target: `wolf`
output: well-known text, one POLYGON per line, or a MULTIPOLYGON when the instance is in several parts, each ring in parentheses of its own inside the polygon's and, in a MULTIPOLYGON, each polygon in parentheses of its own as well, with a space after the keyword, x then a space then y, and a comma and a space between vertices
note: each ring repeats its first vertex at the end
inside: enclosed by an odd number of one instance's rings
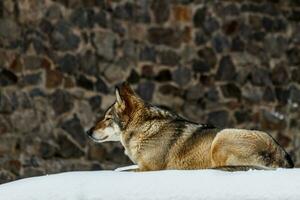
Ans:
POLYGON ((220 129, 210 125, 194 123, 169 110, 158 107, 144 101, 137 95, 127 83, 124 83, 115 89, 116 100, 107 110, 102 118, 96 122, 95 126, 87 131, 88 136, 98 143, 113 141, 120 141, 125 149, 125 154, 139 167, 139 171, 147 171, 171 169, 181 169, 185 170, 200 169, 218 169, 230 171, 257 169, 293 168, 294 164, 289 155, 270 135, 262 131, 230 128, 220 129))

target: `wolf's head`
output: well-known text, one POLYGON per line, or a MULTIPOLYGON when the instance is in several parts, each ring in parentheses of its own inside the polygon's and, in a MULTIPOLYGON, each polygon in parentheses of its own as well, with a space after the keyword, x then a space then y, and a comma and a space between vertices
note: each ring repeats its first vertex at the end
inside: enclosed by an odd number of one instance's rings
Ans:
POLYGON ((115 92, 116 96, 116 101, 108 109, 103 117, 98 121, 94 127, 87 131, 87 135, 95 141, 97 142, 116 141, 120 141, 120 136, 122 132, 127 126, 130 121, 132 121, 133 116, 137 111, 141 111, 144 106, 143 100, 139 98, 126 82, 121 85, 121 86, 116 88, 115 92))

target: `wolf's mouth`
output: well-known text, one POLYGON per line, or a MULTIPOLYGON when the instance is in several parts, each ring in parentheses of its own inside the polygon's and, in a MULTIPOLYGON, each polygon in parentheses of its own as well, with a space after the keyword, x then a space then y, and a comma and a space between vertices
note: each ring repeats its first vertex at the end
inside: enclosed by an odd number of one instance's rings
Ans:
POLYGON ((108 138, 108 136, 105 136, 99 139, 97 140, 102 141, 108 138))
POLYGON ((101 138, 96 138, 92 136, 91 137, 94 141, 99 142, 103 141, 109 137, 107 136, 105 136, 101 138))
POLYGON ((91 135, 88 135, 89 137, 90 138, 96 142, 102 141, 108 138, 108 136, 107 135, 102 137, 103 138, 96 138, 91 135))

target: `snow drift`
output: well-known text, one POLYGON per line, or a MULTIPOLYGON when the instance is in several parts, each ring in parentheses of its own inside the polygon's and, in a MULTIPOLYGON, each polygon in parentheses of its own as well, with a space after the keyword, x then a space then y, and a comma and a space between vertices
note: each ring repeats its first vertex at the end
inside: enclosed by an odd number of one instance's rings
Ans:
POLYGON ((145 172, 124 172, 108 171, 86 172, 71 172, 25 179, 1 185, 0 186, 0 200, 97 200, 134 199, 136 200, 141 199, 145 200, 150 199, 165 199, 180 200, 207 199, 211 200, 228 199, 232 200, 239 199, 247 200, 260 199, 277 199, 300 200, 300 169, 279 169, 275 171, 259 171, 253 170, 245 172, 227 172, 211 170, 177 171, 178 170, 167 171, 145 172))

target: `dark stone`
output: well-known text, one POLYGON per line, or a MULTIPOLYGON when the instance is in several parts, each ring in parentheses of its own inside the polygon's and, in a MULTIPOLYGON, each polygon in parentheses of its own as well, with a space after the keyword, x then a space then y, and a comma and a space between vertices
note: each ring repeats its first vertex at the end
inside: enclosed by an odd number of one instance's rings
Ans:
POLYGON ((208 123, 213 125, 219 128, 222 128, 227 126, 228 124, 229 119, 229 115, 227 111, 223 110, 218 110, 220 111, 215 111, 208 114, 208 118, 207 121, 208 123))
POLYGON ((15 110, 15 106, 13 105, 11 101, 7 96, 0 92, 0 113, 8 114, 9 113, 13 112, 15 110))
POLYGON ((126 40, 122 42, 124 43, 122 45, 123 51, 123 53, 124 57, 129 58, 135 60, 138 58, 138 47, 137 42, 136 42, 132 40, 126 40))
POLYGON ((224 24, 222 28, 224 33, 227 35, 231 35, 237 32, 237 31, 239 27, 239 23, 235 20, 231 20, 233 21, 230 21, 224 24))
POLYGON ((227 83, 229 84, 223 85, 221 87, 222 92, 224 96, 224 97, 229 98, 235 98, 240 99, 241 97, 241 90, 236 85, 232 83, 227 83))
POLYGON ((286 31, 287 27, 287 23, 282 19, 280 18, 276 18, 278 19, 275 19, 274 23, 273 30, 277 32, 284 31, 286 31))
POLYGON ((100 110, 102 101, 102 97, 98 95, 96 96, 94 96, 89 99, 89 103, 92 109, 92 110, 96 112, 100 110))
POLYGON ((203 60, 201 58, 201 60, 199 59, 195 59, 197 60, 193 60, 192 67, 193 71, 197 72, 198 73, 202 73, 209 72, 211 70, 211 66, 203 60))
POLYGON ((299 65, 300 63, 300 48, 292 48, 288 50, 287 49, 286 55, 287 53, 288 60, 291 65, 299 65))
POLYGON ((247 70, 243 69, 241 71, 240 69, 237 73, 236 80, 235 82, 240 85, 241 85, 241 86, 246 84, 251 77, 251 74, 250 74, 252 70, 251 69, 247 70))
POLYGON ((33 88, 29 93, 29 94, 31 98, 38 97, 44 97, 47 95, 45 93, 42 89, 38 88, 33 88))
POLYGON ((46 53, 46 56, 49 52, 50 51, 49 48, 48 48, 46 43, 41 39, 32 39, 32 42, 35 52, 37 52, 37 55, 45 55, 46 53))
POLYGON ((95 87, 97 91, 103 93, 103 94, 107 94, 109 91, 107 86, 105 82, 99 77, 97 80, 96 84, 95 82, 95 87))
POLYGON ((126 2, 125 4, 117 6, 113 12, 113 15, 114 17, 126 20, 131 20, 133 19, 134 11, 134 7, 132 3, 126 2))
POLYGON ((59 146, 59 151, 57 152, 59 156, 63 157, 64 158, 78 158, 83 156, 84 154, 84 152, 72 141, 66 136, 63 134, 59 134, 58 139, 57 137, 57 142, 59 146))
MULTIPOLYGON (((216 55, 213 49, 211 48, 206 47, 204 48, 199 50, 198 53, 199 58, 205 62, 211 70, 212 69, 215 67, 217 60, 217 59, 216 55)), ((196 71, 198 70, 193 69, 196 71)))
POLYGON ((215 88, 210 88, 205 94, 205 96, 209 101, 216 102, 219 100, 219 93, 217 89, 215 88))
POLYGON ((2 70, 0 69, 1 70, 0 73, 0 86, 7 86, 15 84, 18 82, 18 77, 12 72, 6 69, 2 69, 2 70))
POLYGON ((95 76, 99 74, 98 61, 97 57, 92 51, 88 51, 84 53, 86 54, 80 56, 80 64, 79 69, 85 73, 89 75, 95 76))
POLYGON ((294 69, 293 69, 291 73, 292 75, 292 80, 296 82, 300 83, 300 68, 299 67, 294 69))
POLYGON ((33 104, 30 98, 27 93, 26 93, 22 91, 16 91, 9 95, 10 102, 14 109, 16 108, 23 109, 28 109, 33 107, 33 104))
POLYGON ((154 15, 155 21, 157 23, 162 23, 167 21, 169 17, 170 13, 170 9, 169 7, 170 3, 169 0, 154 0, 152 3, 151 8, 154 15))
POLYGON ((275 90, 277 100, 282 104, 287 104, 288 100, 290 96, 290 91, 287 89, 279 87, 276 87, 275 90))
POLYGON ((114 58, 115 52, 115 43, 116 39, 115 34, 114 34, 110 32, 98 31, 98 33, 97 31, 92 39, 93 45, 95 46, 98 55, 108 60, 112 60, 114 58))
POLYGON ((138 5, 138 3, 133 4, 132 2, 127 2, 122 5, 117 6, 113 12, 114 19, 115 18, 117 18, 125 20, 134 22, 138 22, 149 23, 150 21, 150 15, 148 11, 148 3, 143 1, 140 1, 138 5))
POLYGON ((94 16, 95 15, 93 10, 92 9, 88 9, 81 7, 78 8, 74 10, 73 11, 70 16, 70 20, 72 24, 79 27, 80 28, 88 28, 86 27, 92 28, 94 24, 93 25, 93 20, 92 20, 94 16))
POLYGON ((177 87, 173 85, 169 84, 163 84, 165 85, 161 85, 159 88, 159 92, 165 95, 177 96, 181 96, 181 90, 177 87))
POLYGON ((290 90, 290 99, 294 104, 294 102, 300 104, 300 89, 293 85, 294 86, 291 86, 289 90, 290 90))
POLYGON ((218 22, 215 18, 211 17, 207 18, 203 23, 203 28, 204 32, 210 35, 212 34, 219 29, 220 26, 218 22))
POLYGON ((298 10, 292 10, 288 18, 290 21, 296 22, 300 22, 300 11, 298 10))
POLYGON ((241 23, 239 27, 239 35, 241 38, 246 40, 246 41, 250 40, 251 34, 255 31, 250 26, 244 23, 241 23))
POLYGON ((144 82, 143 82, 138 85, 137 92, 141 98, 147 101, 150 101, 152 98, 154 92, 155 86, 156 85, 152 82, 148 81, 144 82))
POLYGON ((21 81, 20 81, 22 85, 39 85, 37 84, 41 83, 42 79, 41 77, 41 73, 37 73, 33 74, 25 75, 26 76, 22 77, 21 81))
POLYGON ((200 8, 198 8, 193 18, 193 20, 195 27, 202 27, 206 16, 206 8, 204 7, 200 8))
POLYGON ((222 8, 220 12, 223 12, 219 14, 222 16, 236 16, 240 14, 239 8, 238 8, 236 4, 232 3, 227 5, 226 5, 223 7, 222 8))
POLYGON ((155 76, 155 80, 159 82, 164 82, 172 80, 172 76, 170 70, 166 69, 159 71, 157 75, 155 76))
POLYGON ((191 78, 191 73, 190 69, 189 69, 185 67, 178 67, 174 72, 173 70, 172 76, 175 83, 176 83, 180 86, 182 86, 186 85, 190 82, 191 78))
POLYGON ((112 25, 110 25, 113 32, 118 34, 119 36, 124 37, 125 33, 126 35, 126 30, 123 24, 120 22, 116 20, 112 19, 111 23, 110 24, 112 25))
POLYGON ((153 66, 151 65, 144 65, 142 68, 141 73, 142 77, 150 79, 150 78, 154 77, 154 73, 153 66))
POLYGON ((251 73, 250 75, 250 79, 252 84, 258 86, 265 86, 272 85, 270 78, 270 73, 267 69, 261 68, 254 68, 251 73))
POLYGON ((63 15, 62 16, 62 12, 59 6, 55 4, 52 4, 54 5, 50 6, 46 12, 45 17, 46 18, 49 20, 58 20, 62 19, 63 15))
POLYGON ((48 34, 52 33, 52 32, 54 29, 54 27, 51 23, 51 22, 46 19, 42 19, 39 24, 39 29, 44 33, 48 35, 48 34))
POLYGON ((88 90, 92 90, 94 89, 94 85, 92 81, 87 78, 83 75, 79 75, 79 77, 77 77, 76 82, 78 86, 88 90))
POLYGON ((199 77, 200 83, 204 86, 209 86, 214 85, 214 82, 215 80, 213 75, 201 74, 200 79, 199 77))
POLYGON ((187 89, 186 93, 185 94, 185 99, 190 100, 197 100, 204 97, 204 92, 205 91, 201 90, 201 85, 196 85, 194 86, 193 86, 187 89))
POLYGON ((287 70, 282 66, 276 66, 272 71, 272 81, 274 84, 275 85, 282 85, 286 84, 289 80, 289 75, 287 70))
POLYGON ((150 61, 155 62, 156 60, 156 51, 153 47, 145 46, 141 48, 139 56, 140 60, 145 61, 150 61))
POLYGON ((204 34, 202 30, 197 30, 195 36, 195 43, 198 45, 204 45, 208 40, 208 39, 205 33, 204 34))
POLYGON ((161 64, 171 66, 178 65, 180 61, 180 57, 176 52, 169 50, 165 51, 163 51, 158 54, 159 59, 161 64))
POLYGON ((275 93, 273 89, 269 87, 266 87, 264 91, 263 98, 264 101, 269 102, 274 102, 276 98, 275 93))
POLYGON ((194 0, 173 0, 172 2, 175 4, 184 4, 184 5, 192 3, 194 0))
POLYGON ((181 40, 181 32, 177 31, 175 32, 173 29, 169 28, 155 27, 153 27, 148 29, 148 39, 150 42, 151 43, 157 45, 165 45, 177 48, 179 47, 182 41, 181 40))
POLYGON ((235 52, 240 52, 244 51, 245 47, 245 44, 239 36, 237 36, 233 38, 232 41, 231 46, 231 50, 235 52))
POLYGON ((265 40, 264 45, 267 52, 273 57, 281 57, 284 53, 288 45, 288 42, 284 37, 280 36, 274 37, 276 36, 269 36, 265 38, 265 40))
POLYGON ((217 72, 216 77, 219 80, 228 80, 226 81, 234 80, 234 79, 236 75, 236 70, 234 65, 232 61, 230 56, 223 56, 220 61, 219 67, 217 72))
POLYGON ((86 137, 85 132, 83 128, 77 115, 74 115, 73 118, 66 121, 62 123, 61 127, 81 145, 84 146, 86 141, 86 137))
POLYGON ((54 27, 54 29, 50 36, 50 42, 55 50, 58 50, 65 51, 77 49, 78 46, 80 41, 79 37, 73 33, 72 32, 70 28, 70 24, 62 20, 61 19, 54 27))
POLYGON ((49 142, 42 141, 40 145, 39 149, 38 153, 39 152, 41 157, 45 159, 48 159, 54 157, 55 154, 57 153, 58 147, 53 144, 49 142))
POLYGON ((105 28, 106 27, 107 27, 108 22, 108 18, 105 12, 101 10, 99 12, 95 13, 95 14, 92 19, 95 22, 93 23, 97 23, 100 26, 105 28))
POLYGON ((274 22, 271 18, 267 17, 263 17, 262 20, 262 25, 265 30, 269 32, 271 32, 273 30, 274 26, 274 22))
POLYGON ((127 79, 128 83, 135 84, 139 82, 140 78, 139 74, 135 71, 137 70, 132 69, 128 78, 127 79))
POLYGON ((250 103, 254 103, 256 104, 260 102, 261 102, 262 96, 263 96, 261 88, 255 87, 250 86, 252 85, 246 85, 243 89, 243 94, 242 92, 243 97, 246 101, 250 103))
POLYGON ((255 40, 253 41, 261 42, 265 41, 266 35, 266 33, 261 31, 256 31, 258 32, 253 32, 250 36, 250 40, 255 40))
POLYGON ((237 122, 239 124, 246 122, 249 122, 251 120, 251 116, 250 115, 251 111, 249 110, 239 110, 235 112, 234 115, 237 122))
POLYGON ((60 58, 59 57, 58 64, 58 69, 63 72, 66 73, 71 74, 75 74, 78 70, 79 66, 78 64, 78 60, 76 56, 69 54, 67 54, 60 58))
POLYGON ((73 107, 74 105, 72 97, 69 93, 60 89, 57 89, 50 97, 50 102, 57 116, 58 115, 59 115, 66 112, 70 111, 73 107))
POLYGON ((218 34, 214 36, 212 40, 212 44, 216 52, 220 53, 224 51, 224 50, 229 48, 230 46, 228 39, 222 35, 218 34))

